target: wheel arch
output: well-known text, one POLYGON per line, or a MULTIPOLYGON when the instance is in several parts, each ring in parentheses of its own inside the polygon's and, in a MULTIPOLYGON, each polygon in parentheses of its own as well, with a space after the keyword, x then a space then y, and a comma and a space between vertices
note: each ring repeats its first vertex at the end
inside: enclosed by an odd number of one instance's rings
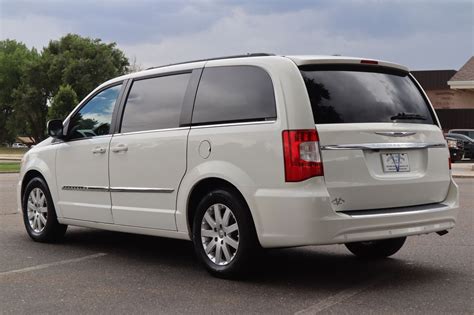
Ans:
POLYGON ((23 195, 27 185, 33 178, 39 177, 44 180, 49 190, 49 186, 45 177, 39 171, 35 169, 30 169, 32 170, 27 171, 23 177, 22 181, 21 190, 21 200, 23 200, 23 195))
POLYGON ((234 193, 244 202, 246 206, 254 227, 255 232, 256 229, 255 219, 250 208, 249 204, 246 199, 242 193, 235 185, 228 181, 224 179, 217 177, 208 177, 200 180, 194 184, 190 191, 186 205, 186 220, 188 231, 190 239, 192 239, 192 227, 196 208, 202 197, 207 193, 215 189, 224 189, 234 193))

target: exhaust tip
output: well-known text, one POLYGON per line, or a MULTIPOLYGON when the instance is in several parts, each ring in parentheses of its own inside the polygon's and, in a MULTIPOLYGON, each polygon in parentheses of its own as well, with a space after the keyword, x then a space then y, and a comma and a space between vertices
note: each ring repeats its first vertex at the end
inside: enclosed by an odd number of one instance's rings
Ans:
POLYGON ((442 236, 448 233, 448 231, 447 230, 444 230, 436 232, 439 236, 442 236))

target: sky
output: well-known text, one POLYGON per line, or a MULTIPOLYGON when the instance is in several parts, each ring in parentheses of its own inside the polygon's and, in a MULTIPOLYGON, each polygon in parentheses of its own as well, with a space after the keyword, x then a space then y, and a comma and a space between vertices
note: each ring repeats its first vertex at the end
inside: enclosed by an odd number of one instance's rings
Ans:
POLYGON ((267 52, 283 55, 306 54, 335 54, 387 60, 405 65, 414 70, 429 69, 459 69, 474 53, 474 0, 320 0, 187 0, 130 0, 77 0, 73 1, 47 0, 0 0, 0 39, 15 39, 40 50, 51 40, 56 40, 68 33, 74 33, 93 38, 99 38, 106 42, 116 42, 129 58, 143 68, 188 60, 253 52, 267 52))

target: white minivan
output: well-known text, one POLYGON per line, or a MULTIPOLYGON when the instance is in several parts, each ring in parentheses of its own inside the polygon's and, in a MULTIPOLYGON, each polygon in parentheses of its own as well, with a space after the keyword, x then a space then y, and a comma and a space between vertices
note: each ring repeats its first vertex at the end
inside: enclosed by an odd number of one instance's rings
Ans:
POLYGON ((366 258, 384 258, 396 253, 403 245, 407 236, 437 232, 442 235, 455 226, 458 204, 458 189, 451 176, 449 154, 438 119, 426 95, 406 67, 387 62, 337 56, 279 56, 264 54, 250 54, 169 65, 123 76, 105 82, 88 95, 64 121, 54 120, 48 123, 49 138, 30 150, 23 158, 18 189, 18 203, 21 207, 27 232, 34 241, 56 241, 63 236, 68 225, 192 240, 198 257, 212 274, 223 277, 235 276, 251 268, 258 249, 323 244, 344 244, 355 255, 366 258))

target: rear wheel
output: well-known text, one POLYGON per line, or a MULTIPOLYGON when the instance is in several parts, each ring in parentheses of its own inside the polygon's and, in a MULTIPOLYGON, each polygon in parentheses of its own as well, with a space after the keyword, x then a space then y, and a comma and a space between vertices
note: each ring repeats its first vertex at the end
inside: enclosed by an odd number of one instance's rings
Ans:
POLYGON ((196 253, 199 259, 210 273, 217 277, 230 278, 241 275, 248 270, 258 245, 254 225, 247 206, 240 197, 233 193, 225 190, 215 190, 205 195, 197 207, 193 224, 193 240, 196 253))
POLYGON ((29 235, 33 240, 41 242, 54 242, 60 240, 64 235, 67 229, 67 225, 58 224, 55 208, 48 188, 45 182, 42 178, 37 177, 30 180, 24 191, 22 198, 23 218, 25 227, 29 235))
POLYGON ((350 252, 359 257, 369 259, 379 259, 388 257, 394 254, 399 251, 406 241, 406 237, 400 237, 402 238, 397 238, 381 240, 359 242, 347 243, 345 245, 350 252))

